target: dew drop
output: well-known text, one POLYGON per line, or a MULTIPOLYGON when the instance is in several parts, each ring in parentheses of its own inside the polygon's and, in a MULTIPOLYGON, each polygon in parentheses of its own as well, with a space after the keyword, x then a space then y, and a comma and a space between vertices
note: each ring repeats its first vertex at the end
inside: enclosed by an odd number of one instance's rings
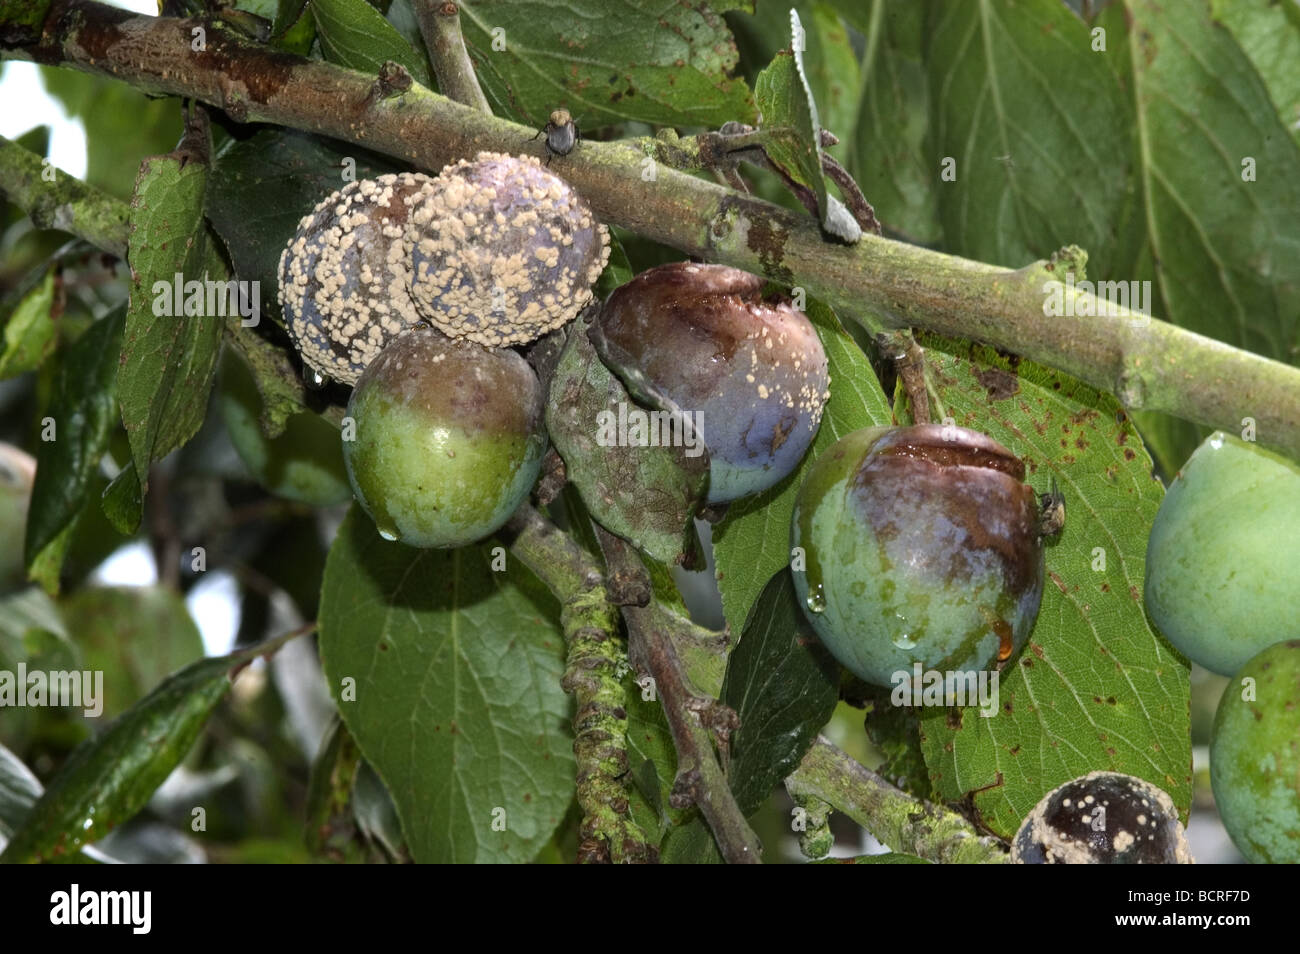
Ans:
POLYGON ((914 641, 909 634, 903 633, 893 639, 893 645, 898 648, 904 650, 911 650, 918 644, 914 641))
POLYGON ((826 608, 826 601, 823 588, 821 584, 816 584, 814 588, 809 594, 806 599, 806 606, 813 613, 820 614, 824 612, 826 608))
POLYGON ((388 541, 393 542, 400 540, 400 534, 396 529, 382 526, 377 527, 379 533, 382 538, 388 541))
POLYGON ((318 371, 304 365, 303 374, 304 382, 309 389, 316 390, 320 390, 326 387, 329 383, 329 379, 318 371))

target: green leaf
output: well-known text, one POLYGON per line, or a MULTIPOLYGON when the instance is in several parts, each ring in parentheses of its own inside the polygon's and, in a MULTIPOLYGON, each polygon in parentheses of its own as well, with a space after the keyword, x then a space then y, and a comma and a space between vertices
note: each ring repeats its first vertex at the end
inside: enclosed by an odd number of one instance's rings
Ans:
POLYGON ((565 647, 556 605, 532 575, 514 560, 508 575, 491 572, 491 553, 487 545, 451 550, 418 550, 382 540, 360 508, 353 507, 338 533, 327 562, 320 614, 320 646, 325 672, 345 723, 393 797, 413 858, 419 862, 527 862, 541 850, 563 818, 574 792, 569 703, 560 686, 565 647))
POLYGON ((732 502, 724 520, 714 527, 713 538, 718 582, 726 618, 733 632, 740 632, 752 605, 770 578, 790 561, 790 528, 795 498, 807 471, 821 452, 841 437, 859 428, 892 423, 890 408, 866 356, 829 307, 810 299, 806 311, 818 332, 827 355, 830 378, 830 394, 816 438, 799 468, 776 486, 756 496, 732 502))
POLYGON ((859 110, 850 145, 849 168, 885 227, 916 243, 935 243, 943 236, 938 214, 940 182, 938 165, 926 151, 930 109, 929 82, 923 59, 925 5, 908 0, 872 0, 868 5, 854 0, 841 4, 846 16, 864 35, 866 44, 861 69, 861 94, 857 104, 859 110))
POLYGON ((741 726, 731 735, 730 784, 742 812, 748 814, 758 809, 777 786, 794 769, 834 710, 838 699, 839 666, 819 642, 798 603, 789 571, 782 569, 773 576, 752 608, 742 637, 730 656, 720 700, 738 713, 741 726))
POLYGON ((601 0, 470 0, 458 3, 466 45, 484 91, 496 114, 540 128, 554 108, 565 105, 583 129, 624 120, 679 126, 718 126, 729 120, 752 122, 755 110, 744 80, 731 77, 738 63, 735 42, 721 16, 704 4, 666 4, 642 0, 629 0, 613 5, 601 0))
POLYGON ((40 567, 39 580, 48 592, 57 593, 64 551, 118 420, 114 389, 123 333, 125 310, 119 308, 90 326, 75 343, 63 351, 46 414, 55 420, 57 440, 40 442, 36 451, 38 480, 34 484, 26 531, 25 552, 29 571, 40 567))
POLYGON ((188 289, 181 315, 176 313, 174 284, 178 274, 185 283, 224 282, 227 276, 218 256, 210 250, 202 218, 206 165, 169 155, 150 157, 143 162, 131 208, 131 234, 128 253, 133 278, 116 389, 141 491, 146 487, 149 465, 184 444, 198 429, 204 418, 215 369, 223 321, 218 315, 190 313, 188 289), (155 293, 155 282, 167 290, 155 293))
POLYGON ((1215 21, 1227 27, 1263 79, 1283 125, 1290 131, 1293 138, 1300 142, 1300 71, 1295 67, 1300 61, 1300 6, 1293 0, 1278 3, 1273 0, 1212 0, 1212 16, 1215 21))
POLYGON ((295 131, 264 129, 246 140, 233 141, 219 153, 209 182, 206 213, 229 252, 237 279, 260 282, 262 314, 279 319, 281 312, 277 296, 280 254, 295 234, 300 220, 321 200, 347 183, 345 177, 363 179, 398 170, 397 166, 354 147, 346 151, 329 141, 295 131))
POLYGON ((1042 607, 1027 646, 1000 677, 998 714, 985 719, 978 708, 921 710, 922 746, 937 797, 947 802, 971 798, 979 823, 1001 837, 1010 837, 1042 796, 1061 783, 1095 770, 1119 771, 1147 779, 1169 793, 1185 819, 1192 795, 1188 664, 1149 627, 1142 602, 1146 539, 1163 493, 1133 427, 1115 400, 1063 375, 974 346, 926 336, 923 340, 943 405, 956 424, 985 431, 1026 461, 1027 481, 1041 492, 1056 478, 1066 498, 1067 523, 1060 537, 1048 547, 1042 607))
POLYGON ((70 669, 79 667, 79 654, 69 639, 63 620, 55 603, 41 590, 34 586, 0 597, 0 670, 14 671, 19 663, 26 663, 29 669, 70 669))
POLYGON ((310 8, 314 17, 322 52, 326 60, 352 69, 377 75, 380 67, 390 60, 406 68, 411 77, 425 87, 430 86, 430 73, 423 51, 417 50, 372 6, 364 0, 312 0, 310 8))
POLYGON ((81 650, 84 668, 104 673, 103 717, 112 719, 135 703, 169 674, 204 656, 202 638, 183 600, 173 590, 160 586, 128 586, 120 587, 85 587, 60 603, 67 630, 81 650))
POLYGON ((0 846, 5 842, 26 816, 42 791, 41 783, 25 764, 4 745, 0 745, 0 846))
POLYGON ((4 325, 3 347, 0 351, 0 381, 38 368, 57 344, 55 304, 55 269, 50 268, 40 282, 19 301, 4 325))
POLYGON ((331 861, 361 862, 365 860, 353 813, 353 791, 362 761, 359 748, 337 715, 330 726, 312 765, 306 801, 305 839, 308 849, 315 855, 331 861))
POLYGON ((791 10, 792 50, 781 50, 755 81, 755 98, 761 117, 760 123, 766 155, 787 177, 808 190, 815 196, 822 226, 826 231, 847 241, 856 241, 861 235, 860 227, 838 200, 832 201, 828 194, 822 167, 821 126, 816 104, 804 72, 803 61, 804 31, 796 11, 791 10))
POLYGON ((665 838, 661 854, 661 864, 723 864, 724 860, 717 847, 711 831, 705 822, 698 816, 688 822, 671 830, 665 838))
POLYGON ((143 502, 141 483, 133 461, 128 460, 126 464, 105 488, 101 497, 101 508, 111 527, 120 534, 130 536, 138 529, 142 518, 143 502))
POLYGON ((0 863, 38 862, 66 859, 85 845, 94 842, 135 815, 191 748, 211 711, 228 690, 235 672, 267 649, 261 646, 228 656, 201 660, 174 674, 98 736, 80 745, 67 759, 0 856, 0 863))
POLYGON ((545 422, 553 444, 565 462, 569 480, 576 486, 592 517, 609 531, 628 540, 660 563, 693 565, 698 557, 693 517, 703 497, 710 469, 706 452, 690 458, 683 447, 600 447, 598 417, 603 412, 617 413, 624 405, 630 410, 637 408, 618 378, 605 367, 588 339, 586 320, 581 317, 569 326, 568 340, 551 383, 545 422))
POLYGON ((1125 9, 1133 24, 1126 43, 1115 43, 1134 105, 1141 155, 1139 212, 1149 247, 1137 277, 1154 279, 1165 318, 1181 326, 1272 358, 1295 363, 1300 357, 1300 223, 1293 211, 1300 206, 1300 148, 1282 125, 1264 84, 1229 32, 1212 22, 1205 2, 1163 4, 1134 0, 1125 9), (1243 180, 1253 161, 1254 181, 1243 180))
POLYGON ((1087 248, 1100 278, 1113 278, 1115 233, 1129 187, 1132 133, 1108 54, 1093 52, 1087 26, 1058 0, 988 0, 937 5, 927 57, 932 106, 933 178, 948 251, 983 261, 1017 268, 1071 242, 1087 248), (936 181, 942 159, 955 159, 955 181, 936 181))

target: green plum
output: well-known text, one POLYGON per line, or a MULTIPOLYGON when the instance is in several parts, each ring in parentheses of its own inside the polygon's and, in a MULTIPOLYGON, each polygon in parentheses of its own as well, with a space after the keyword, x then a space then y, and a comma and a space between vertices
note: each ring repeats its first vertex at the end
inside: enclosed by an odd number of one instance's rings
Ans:
POLYGON ((1300 640, 1290 640, 1270 646, 1244 664, 1227 687, 1216 712, 1210 752, 1211 783, 1221 820, 1236 846, 1253 863, 1300 863, 1300 640))
POLYGON ((257 481, 277 496, 315 506, 337 505, 350 499, 351 491, 339 443, 339 429, 313 412, 305 411, 290 417, 283 432, 275 438, 266 437, 259 424, 262 401, 252 374, 238 355, 228 351, 222 361, 221 411, 232 443, 239 456, 257 481))
POLYGON ((1231 675, 1259 651, 1278 641, 1300 637, 1300 615, 1295 611, 1296 567, 1300 565, 1300 464, 1252 444, 1216 431, 1193 453, 1169 488, 1151 528, 1146 557, 1145 603, 1150 617, 1166 638, 1191 660, 1221 675, 1231 675))
POLYGON ((796 590, 812 625, 829 650, 847 668, 869 683, 888 687, 917 663, 930 670, 969 671, 1004 665, 1023 646, 1036 619, 1042 591, 1044 560, 1038 496, 1024 482, 1024 465, 1009 450, 982 433, 954 426, 921 425, 896 428, 867 428, 848 435, 827 449, 811 468, 797 497, 792 528, 793 547, 802 548, 806 568, 800 572, 798 550, 792 568, 796 590))
POLYGON ((420 547, 454 547, 478 541, 496 531, 521 504, 535 482, 546 447, 541 384, 524 358, 509 350, 492 350, 464 339, 450 339, 424 324, 398 335, 363 372, 347 408, 356 428, 353 441, 344 433, 344 456, 355 495, 385 538, 420 547))

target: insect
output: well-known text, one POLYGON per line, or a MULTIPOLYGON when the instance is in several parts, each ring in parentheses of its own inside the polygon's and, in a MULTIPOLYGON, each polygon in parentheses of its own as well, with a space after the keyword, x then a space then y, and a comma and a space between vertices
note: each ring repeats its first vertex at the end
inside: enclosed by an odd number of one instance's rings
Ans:
POLYGON ((534 140, 545 134, 548 156, 546 164, 548 166, 554 156, 566 156, 572 151, 580 139, 579 129, 566 108, 558 108, 552 112, 546 125, 530 141, 534 140))
POLYGON ((1040 495, 1040 507, 1039 530, 1040 536, 1052 536, 1058 534, 1064 526, 1066 518, 1065 499, 1054 477, 1051 482, 1050 492, 1040 495))

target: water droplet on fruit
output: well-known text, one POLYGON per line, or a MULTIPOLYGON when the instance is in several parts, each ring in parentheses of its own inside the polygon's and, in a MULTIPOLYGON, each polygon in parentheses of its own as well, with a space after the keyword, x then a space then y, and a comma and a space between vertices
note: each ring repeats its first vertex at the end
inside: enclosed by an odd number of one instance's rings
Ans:
POLYGON ((895 647, 904 650, 911 650, 918 644, 914 641, 909 634, 904 633, 894 638, 892 642, 895 647))
POLYGON ((320 390, 326 387, 329 383, 329 379, 318 371, 309 367, 304 366, 303 373, 304 382, 309 389, 316 390, 320 390))
POLYGON ((819 614, 824 612, 826 608, 826 601, 823 588, 821 584, 816 584, 813 589, 806 598, 806 605, 811 612, 819 614))
POLYGON ((400 540, 400 532, 395 529, 384 526, 376 526, 381 537, 387 541, 394 542, 400 540))

